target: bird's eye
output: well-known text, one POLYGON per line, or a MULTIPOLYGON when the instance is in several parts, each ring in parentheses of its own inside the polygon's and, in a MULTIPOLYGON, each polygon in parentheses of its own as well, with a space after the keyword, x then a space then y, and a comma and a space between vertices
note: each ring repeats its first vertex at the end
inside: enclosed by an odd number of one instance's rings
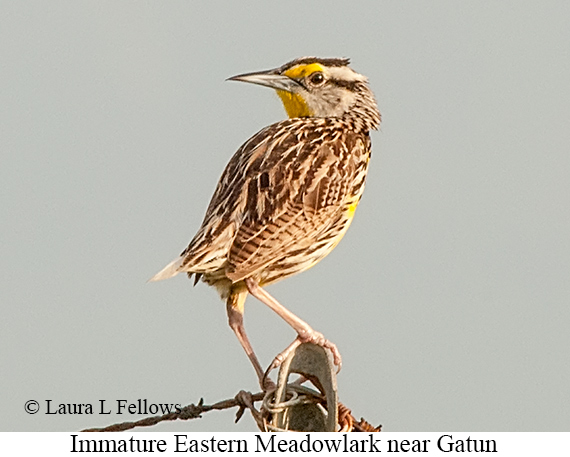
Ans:
POLYGON ((310 76, 310 82, 314 85, 319 85, 323 83, 325 78, 324 79, 324 75, 320 72, 316 72, 310 76))

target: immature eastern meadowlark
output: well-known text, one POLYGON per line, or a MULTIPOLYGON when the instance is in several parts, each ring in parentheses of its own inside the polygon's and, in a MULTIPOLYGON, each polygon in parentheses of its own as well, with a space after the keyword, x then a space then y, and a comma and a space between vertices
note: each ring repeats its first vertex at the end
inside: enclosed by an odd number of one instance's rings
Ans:
POLYGON ((336 346, 276 301, 261 287, 310 268, 332 251, 348 229, 363 191, 371 150, 369 131, 378 128, 381 117, 366 78, 348 67, 349 59, 302 57, 273 70, 238 75, 228 79, 263 85, 276 90, 290 118, 268 126, 249 139, 234 155, 223 172, 199 230, 183 253, 150 280, 161 280, 183 272, 216 287, 227 304, 229 323, 251 361, 263 387, 264 373, 245 332, 243 323, 244 303, 248 292, 268 306, 292 326, 298 335, 295 341, 275 359, 270 368, 277 366, 289 352, 302 342, 311 342, 330 349, 340 369, 341 358, 336 346))

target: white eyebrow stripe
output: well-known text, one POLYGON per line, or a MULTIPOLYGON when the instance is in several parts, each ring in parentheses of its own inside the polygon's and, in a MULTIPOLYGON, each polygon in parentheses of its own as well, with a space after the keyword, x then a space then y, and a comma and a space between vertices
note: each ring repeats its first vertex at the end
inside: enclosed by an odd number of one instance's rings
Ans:
POLYGON ((326 72, 330 78, 339 80, 350 81, 357 81, 366 82, 366 77, 357 73, 349 67, 328 67, 326 72))

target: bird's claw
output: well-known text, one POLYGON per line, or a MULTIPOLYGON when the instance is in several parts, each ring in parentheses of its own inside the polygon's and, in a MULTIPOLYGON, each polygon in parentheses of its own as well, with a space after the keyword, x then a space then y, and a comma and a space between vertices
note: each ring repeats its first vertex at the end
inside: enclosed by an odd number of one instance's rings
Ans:
POLYGON ((284 350, 275 357, 272 362, 266 370, 263 377, 262 382, 264 385, 268 381, 272 382, 269 377, 269 373, 273 370, 279 367, 296 348, 303 343, 311 343, 329 350, 333 357, 334 364, 337 368, 337 375, 340 371, 342 366, 342 359, 337 347, 335 344, 324 338, 323 334, 310 329, 310 330, 298 335, 296 339, 284 350))

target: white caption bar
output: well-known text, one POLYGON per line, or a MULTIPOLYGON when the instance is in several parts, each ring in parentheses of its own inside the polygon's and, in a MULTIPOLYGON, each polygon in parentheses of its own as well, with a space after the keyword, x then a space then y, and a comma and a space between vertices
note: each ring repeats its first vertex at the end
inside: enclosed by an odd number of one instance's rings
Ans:
POLYGON ((329 454, 344 453, 401 455, 407 454, 451 456, 455 455, 482 454, 500 456, 547 456, 551 457, 570 456, 570 433, 471 433, 461 432, 421 433, 388 432, 374 433, 218 433, 127 433, 27 433, 0 433, 0 456, 73 455, 159 455, 228 454, 243 455, 247 453, 259 455, 269 454, 273 455, 289 453, 306 454, 329 454))

